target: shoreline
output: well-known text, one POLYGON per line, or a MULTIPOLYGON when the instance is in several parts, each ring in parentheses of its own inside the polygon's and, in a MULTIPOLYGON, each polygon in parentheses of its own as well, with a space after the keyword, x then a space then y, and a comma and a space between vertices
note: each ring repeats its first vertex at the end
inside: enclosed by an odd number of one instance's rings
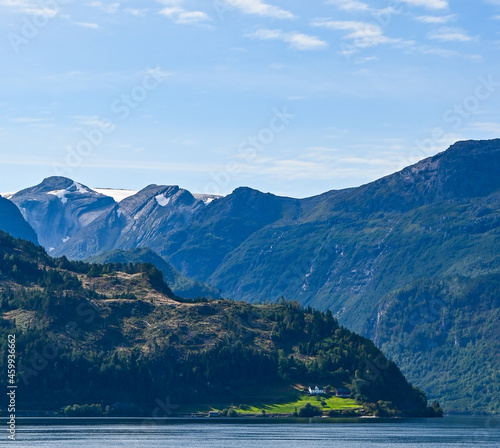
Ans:
MULTIPOLYGON (((354 417, 316 417, 308 418, 275 416, 261 417, 190 417, 186 416, 157 418, 151 417, 70 417, 60 416, 46 417, 34 416, 16 417, 18 425, 45 426, 53 425, 60 426, 99 425, 139 425, 145 428, 157 426, 176 424, 221 424, 225 425, 244 424, 335 424, 394 423, 403 423, 429 421, 440 421, 444 419, 463 420, 476 420, 489 418, 484 416, 459 416, 449 415, 438 419, 434 418, 412 417, 378 417, 372 416, 354 417)), ((2 416, 0 421, 3 425, 8 421, 8 417, 2 416)))

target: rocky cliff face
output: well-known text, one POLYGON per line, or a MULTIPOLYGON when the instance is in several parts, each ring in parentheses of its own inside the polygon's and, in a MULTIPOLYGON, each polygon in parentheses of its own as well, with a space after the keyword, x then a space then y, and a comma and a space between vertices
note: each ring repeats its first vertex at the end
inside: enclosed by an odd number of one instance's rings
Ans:
POLYGON ((78 238, 68 241, 56 251, 54 255, 66 255, 72 258, 84 258, 106 252, 115 249, 129 249, 145 247, 156 249, 162 245, 161 241, 167 242, 172 233, 187 226, 195 214, 206 206, 206 198, 196 199, 191 193, 176 186, 164 186, 150 185, 134 195, 125 199, 99 215, 97 219, 79 233, 78 238))

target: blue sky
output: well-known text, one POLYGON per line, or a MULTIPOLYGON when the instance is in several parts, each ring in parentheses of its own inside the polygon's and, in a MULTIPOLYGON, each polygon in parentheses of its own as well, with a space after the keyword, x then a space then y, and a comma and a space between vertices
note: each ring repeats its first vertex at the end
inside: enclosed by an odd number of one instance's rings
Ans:
POLYGON ((282 195, 303 197, 369 182, 443 150, 456 140, 500 138, 500 0, 406 0, 402 1, 348 0, 183 0, 143 1, 0 0, 0 191, 7 192, 31 186, 52 175, 65 175, 92 187, 139 189, 149 184, 177 184, 194 192, 226 194, 243 185, 282 195))

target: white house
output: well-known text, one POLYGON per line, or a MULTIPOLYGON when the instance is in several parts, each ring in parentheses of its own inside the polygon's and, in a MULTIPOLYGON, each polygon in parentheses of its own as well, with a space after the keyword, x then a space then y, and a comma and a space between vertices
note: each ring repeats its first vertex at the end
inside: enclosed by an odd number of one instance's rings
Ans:
POLYGON ((317 386, 316 385, 314 389, 310 387, 309 388, 309 394, 312 395, 320 395, 324 394, 324 389, 317 386))

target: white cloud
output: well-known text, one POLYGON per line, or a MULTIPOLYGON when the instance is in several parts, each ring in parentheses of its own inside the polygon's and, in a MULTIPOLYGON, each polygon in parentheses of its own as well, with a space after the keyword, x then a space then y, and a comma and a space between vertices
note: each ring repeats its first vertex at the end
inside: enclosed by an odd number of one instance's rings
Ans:
POLYGON ((14 118, 9 120, 14 123, 27 124, 43 122, 47 120, 46 118, 38 118, 22 117, 18 117, 20 118, 14 118))
POLYGON ((443 9, 448 8, 448 1, 446 0, 399 0, 406 3, 412 6, 417 6, 424 7, 428 9, 443 9))
POLYGON ((370 11, 371 9, 369 5, 365 3, 361 2, 357 0, 329 0, 328 3, 334 5, 338 8, 342 10, 350 12, 365 11, 370 11))
POLYGON ((295 32, 284 32, 281 30, 260 29, 255 32, 247 35, 249 37, 262 40, 279 40, 288 43, 290 47, 299 50, 314 50, 326 48, 328 45, 327 43, 314 36, 304 34, 295 32))
POLYGON ((106 129, 109 125, 109 121, 101 120, 99 116, 74 116, 73 118, 76 124, 80 126, 91 127, 98 127, 104 129, 106 129))
POLYGON ((448 42, 467 42, 475 39, 469 35, 462 29, 457 27, 453 28, 449 27, 443 27, 431 33, 427 36, 431 39, 443 41, 448 42))
POLYGON ((472 130, 481 131, 494 134, 500 136, 500 123, 498 122, 477 122, 472 124, 472 130))
POLYGON ((100 1, 94 1, 87 3, 87 7, 88 6, 99 9, 104 12, 109 14, 113 14, 119 11, 120 5, 118 2, 108 3, 104 3, 100 1))
POLYGON ((60 12, 61 8, 59 4, 55 2, 53 7, 48 4, 43 5, 43 2, 38 2, 30 0, 0 0, 0 7, 5 7, 10 9, 15 12, 22 14, 42 16, 52 18, 56 16, 60 12))
POLYGON ((443 24, 447 23, 451 21, 455 21, 458 17, 454 14, 450 14, 452 15, 440 16, 420 16, 416 17, 416 20, 423 23, 430 24, 443 24))
POLYGON ((209 17, 206 13, 199 11, 184 11, 180 13, 179 14, 177 18, 176 23, 185 24, 190 24, 203 22, 211 19, 209 17))
POLYGON ((162 82, 166 79, 173 75, 173 73, 171 72, 167 72, 163 70, 159 67, 154 67, 156 68, 149 68, 143 73, 152 75, 156 80, 160 80, 162 82))
POLYGON ((188 11, 181 6, 180 6, 183 2, 183 0, 160 0, 160 4, 161 3, 168 6, 159 11, 159 14, 172 19, 175 23, 182 24, 200 24, 209 21, 210 17, 205 12, 199 11, 188 11))
POLYGON ((261 15, 259 16, 267 17, 283 19, 292 19, 295 17, 294 14, 289 11, 280 8, 263 2, 262 0, 225 0, 225 3, 229 6, 237 9, 241 11, 246 14, 261 15))
POLYGON ((388 155, 385 159, 378 156, 366 155, 366 157, 343 157, 339 154, 331 154, 313 151, 308 151, 296 159, 286 159, 258 157, 251 163, 243 163, 239 164, 241 175, 252 176, 263 176, 282 180, 311 180, 352 179, 360 176, 365 178, 374 179, 398 170, 401 161, 398 155, 388 155))
MULTIPOLYGON (((405 42, 398 38, 392 38, 385 36, 383 30, 380 26, 373 23, 354 21, 342 21, 323 19, 317 19, 312 22, 312 26, 321 27, 348 32, 348 34, 344 35, 344 39, 351 40, 353 41, 353 47, 358 48, 364 48, 376 46, 382 44, 409 44, 413 42, 405 42)), ((354 49, 350 50, 346 50, 352 52, 354 49)))
POLYGON ((125 13, 136 16, 141 16, 145 14, 148 10, 148 9, 130 8, 125 8, 124 11, 125 13))
POLYGON ((99 27, 99 25, 95 23, 83 22, 72 22, 76 25, 84 28, 93 29, 98 29, 99 27))
POLYGON ((440 48, 431 48, 424 46, 418 48, 418 50, 422 52, 424 54, 436 55, 437 56, 448 58, 461 55, 457 52, 452 50, 440 48))
POLYGON ((333 5, 340 10, 350 13, 368 13, 380 23, 385 22, 387 25, 391 20, 393 15, 397 15, 401 13, 403 9, 395 7, 395 2, 388 2, 390 3, 394 3, 394 5, 387 6, 381 9, 372 7, 368 4, 357 0, 329 0, 328 3, 333 5))

